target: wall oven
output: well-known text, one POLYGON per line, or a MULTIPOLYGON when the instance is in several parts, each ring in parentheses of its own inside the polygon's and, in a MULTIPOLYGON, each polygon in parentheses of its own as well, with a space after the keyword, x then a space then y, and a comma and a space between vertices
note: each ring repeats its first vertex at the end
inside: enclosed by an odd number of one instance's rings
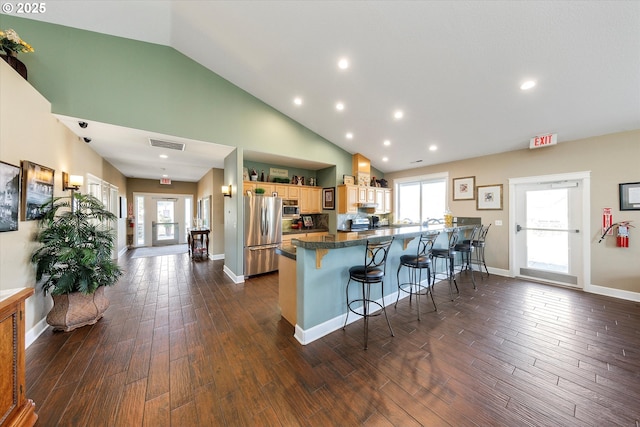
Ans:
POLYGON ((298 218, 300 215, 300 211, 297 200, 283 200, 282 210, 282 214, 283 218, 298 218))

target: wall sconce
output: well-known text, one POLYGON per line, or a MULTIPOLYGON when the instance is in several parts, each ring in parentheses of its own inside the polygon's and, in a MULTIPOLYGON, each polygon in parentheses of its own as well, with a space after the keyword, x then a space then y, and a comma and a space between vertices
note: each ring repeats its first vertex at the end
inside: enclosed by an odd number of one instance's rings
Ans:
POLYGON ((83 176, 79 175, 70 175, 65 172, 62 172, 62 181, 63 191, 71 190, 76 191, 83 185, 83 176))
POLYGON ((232 185, 230 184, 228 185, 223 185, 222 188, 222 193, 224 197, 232 197, 232 185))

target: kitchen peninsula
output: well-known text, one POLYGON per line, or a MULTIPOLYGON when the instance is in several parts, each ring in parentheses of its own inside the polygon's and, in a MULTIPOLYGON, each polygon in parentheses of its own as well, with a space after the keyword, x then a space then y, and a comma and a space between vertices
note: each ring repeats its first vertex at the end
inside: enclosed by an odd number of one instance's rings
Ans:
POLYGON ((396 272, 400 255, 415 253, 418 237, 425 232, 437 234, 436 247, 446 246, 448 233, 463 233, 473 228, 473 225, 446 228, 440 225, 426 227, 416 226, 393 227, 368 231, 331 234, 293 239, 291 246, 284 246, 279 250, 280 258, 287 258, 288 271, 280 271, 280 302, 283 316, 295 326, 295 338, 303 344, 307 344, 342 327, 346 313, 346 300, 345 287, 349 278, 348 271, 349 267, 363 263, 366 240, 379 241, 394 237, 387 261, 387 269, 384 283, 385 305, 395 302, 397 289, 396 272))

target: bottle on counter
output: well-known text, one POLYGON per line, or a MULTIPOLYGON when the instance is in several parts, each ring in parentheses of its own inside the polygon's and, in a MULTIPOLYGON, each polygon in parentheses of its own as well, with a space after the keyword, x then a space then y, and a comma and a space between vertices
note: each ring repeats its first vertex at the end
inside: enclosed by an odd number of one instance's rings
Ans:
POLYGON ((265 181, 264 169, 263 171, 262 169, 261 174, 260 181, 263 182, 265 181))
POLYGON ((447 208, 444 213, 444 217, 445 227, 449 228, 452 227, 453 227, 453 216, 450 210, 447 208))

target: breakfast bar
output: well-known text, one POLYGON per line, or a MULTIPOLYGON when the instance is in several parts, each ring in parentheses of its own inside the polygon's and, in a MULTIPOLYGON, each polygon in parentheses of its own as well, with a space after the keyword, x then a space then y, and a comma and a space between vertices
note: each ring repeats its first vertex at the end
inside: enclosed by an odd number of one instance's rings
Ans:
POLYGON ((400 256, 416 252, 418 237, 424 233, 437 235, 435 247, 441 247, 446 245, 449 233, 463 233, 473 228, 473 224, 447 228, 441 225, 431 226, 403 226, 357 232, 342 232, 320 236, 310 236, 293 240, 291 245, 280 248, 278 252, 282 261, 280 275, 280 303, 283 315, 288 320, 295 325, 295 338, 303 344, 307 344, 342 327, 346 313, 346 284, 349 278, 348 267, 363 263, 365 255, 365 246, 367 241, 383 241, 393 236, 394 240, 390 249, 387 261, 387 268, 384 284, 384 300, 386 306, 395 301, 397 296, 396 272, 400 256), (295 273, 291 270, 295 267, 295 273))

